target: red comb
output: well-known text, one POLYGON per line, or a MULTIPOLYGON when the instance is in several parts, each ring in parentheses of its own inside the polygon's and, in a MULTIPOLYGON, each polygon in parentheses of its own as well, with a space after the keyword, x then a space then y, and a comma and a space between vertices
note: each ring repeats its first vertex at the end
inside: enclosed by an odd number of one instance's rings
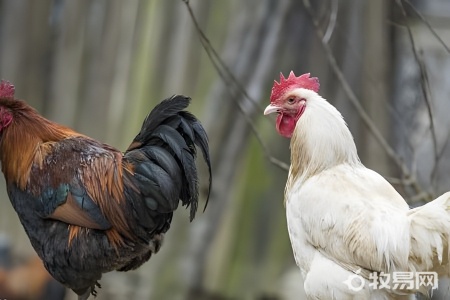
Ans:
POLYGON ((3 80, 1 81, 0 82, 0 98, 12 98, 14 97, 15 89, 14 85, 12 84, 8 81, 3 80))
POLYGON ((304 74, 298 77, 296 77, 293 71, 291 71, 288 78, 285 78, 281 72, 280 75, 280 79, 279 83, 275 80, 273 85, 270 99, 272 102, 278 99, 289 89, 295 87, 308 89, 313 91, 317 93, 319 90, 320 85, 317 77, 310 77, 310 73, 304 74))

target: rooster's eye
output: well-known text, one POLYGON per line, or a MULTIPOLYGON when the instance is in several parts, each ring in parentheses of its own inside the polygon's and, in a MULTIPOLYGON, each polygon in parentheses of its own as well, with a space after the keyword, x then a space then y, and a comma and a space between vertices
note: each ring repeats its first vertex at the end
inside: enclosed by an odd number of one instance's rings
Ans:
POLYGON ((289 104, 293 104, 295 102, 295 98, 291 97, 292 98, 288 98, 288 102, 289 104))

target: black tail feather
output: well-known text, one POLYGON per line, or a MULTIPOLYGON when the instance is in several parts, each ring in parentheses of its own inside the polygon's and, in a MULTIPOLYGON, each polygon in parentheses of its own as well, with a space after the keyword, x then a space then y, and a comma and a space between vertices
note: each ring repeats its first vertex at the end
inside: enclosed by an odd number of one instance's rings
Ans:
POLYGON ((190 219, 193 220, 197 211, 199 191, 197 170, 195 162, 196 156, 196 147, 200 148, 208 168, 209 176, 208 196, 205 205, 205 210, 209 199, 212 182, 208 142, 207 134, 201 124, 194 115, 184 110, 189 104, 190 98, 183 96, 176 95, 163 101, 153 109, 151 113, 145 119, 141 130, 134 140, 130 151, 142 151, 151 163, 140 162, 144 165, 139 168, 142 175, 154 183, 147 188, 154 189, 151 193, 147 191, 150 198, 146 199, 147 207, 154 209, 153 207, 173 207, 180 199, 183 205, 190 208, 190 219), (172 179, 172 184, 180 185, 179 196, 175 197, 168 192, 167 187, 171 185, 158 182, 160 177, 172 179), (162 197, 150 196, 156 192, 163 195, 170 203, 156 203, 162 201, 162 197), (145 174, 156 170, 164 172, 163 176, 152 174, 145 174), (155 164, 160 168, 155 168, 155 164))
POLYGON ((205 210, 209 201, 211 191, 212 183, 212 174, 211 163, 209 153, 209 148, 208 137, 203 127, 196 117, 190 113, 183 110, 180 114, 184 117, 185 120, 189 121, 191 127, 194 132, 194 136, 193 140, 195 144, 199 147, 202 153, 204 159, 207 165, 209 174, 209 180, 207 197, 203 211, 205 210))
POLYGON ((145 119, 140 133, 146 133, 148 134, 155 130, 156 128, 168 118, 178 114, 181 111, 188 107, 191 100, 189 97, 178 95, 173 96, 164 100, 155 107, 145 119))

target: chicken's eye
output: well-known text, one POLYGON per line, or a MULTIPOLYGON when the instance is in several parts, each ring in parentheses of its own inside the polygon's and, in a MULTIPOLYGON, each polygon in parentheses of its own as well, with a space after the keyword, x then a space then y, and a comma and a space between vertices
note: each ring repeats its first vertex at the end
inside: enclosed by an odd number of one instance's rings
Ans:
POLYGON ((287 101, 289 104, 293 104, 295 102, 295 98, 291 97, 290 98, 289 97, 287 101))

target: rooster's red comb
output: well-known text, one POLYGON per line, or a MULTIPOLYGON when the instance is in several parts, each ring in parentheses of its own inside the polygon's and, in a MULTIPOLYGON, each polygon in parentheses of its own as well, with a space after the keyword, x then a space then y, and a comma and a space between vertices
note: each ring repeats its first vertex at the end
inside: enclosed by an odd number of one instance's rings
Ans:
POLYGON ((14 97, 15 89, 14 85, 9 82, 10 81, 1 80, 0 83, 0 98, 12 98, 14 97))
POLYGON ((319 90, 320 85, 317 77, 310 77, 310 73, 303 74, 298 77, 296 77, 293 71, 291 71, 288 78, 285 78, 281 72, 280 75, 280 81, 278 82, 275 80, 272 88, 270 100, 272 102, 278 99, 289 89, 293 87, 303 88, 311 90, 317 93, 319 90))

